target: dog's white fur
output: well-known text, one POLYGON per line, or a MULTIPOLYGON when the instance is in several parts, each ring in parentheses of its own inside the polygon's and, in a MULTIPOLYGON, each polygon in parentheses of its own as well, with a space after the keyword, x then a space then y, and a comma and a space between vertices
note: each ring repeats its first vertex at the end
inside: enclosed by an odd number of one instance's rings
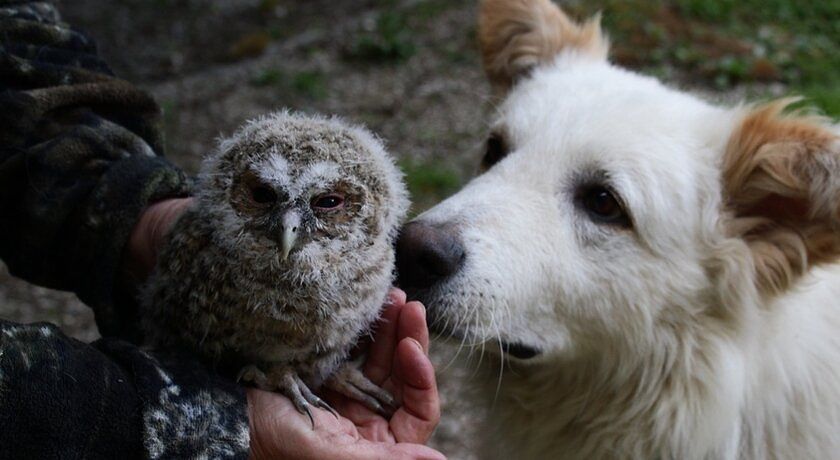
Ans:
MULTIPOLYGON (((498 394, 495 378, 488 378, 483 403, 492 406, 482 458, 658 458, 669 459, 778 458, 782 459, 835 458, 840 454, 840 268, 830 262, 836 259, 840 173, 840 140, 824 120, 771 116, 780 123, 800 123, 787 138, 774 140, 771 156, 787 164, 783 173, 765 165, 769 172, 741 190, 727 181, 726 160, 745 163, 733 137, 745 137, 745 122, 757 110, 749 107, 722 108, 610 64, 603 56, 606 39, 589 32, 587 40, 602 40, 597 44, 564 46, 563 34, 548 40, 552 27, 579 27, 571 22, 551 22, 544 17, 563 13, 546 0, 485 0, 482 40, 488 74, 504 96, 492 129, 505 137, 510 153, 452 197, 418 217, 423 222, 446 224, 457 229, 466 251, 464 266, 455 275, 420 294, 438 328, 456 333, 472 344, 521 343, 542 351, 535 359, 519 360, 506 356, 498 394), (799 176, 808 192, 795 196, 830 244, 810 244, 814 229, 790 231, 804 240, 788 246, 754 228, 793 225, 758 207, 732 208, 741 198, 773 191, 786 200, 784 171, 815 171, 799 176), (603 180, 619 194, 633 223, 630 229, 595 223, 575 200, 580 184, 603 180), (737 217, 756 225, 749 232, 735 230, 737 217), (817 215, 817 204, 831 207, 824 219, 817 215), (522 36, 535 30, 535 41, 522 36)), ((779 129, 758 127, 753 136, 772 138, 779 129)), ((500 371, 497 363, 486 367, 491 375, 500 371)))

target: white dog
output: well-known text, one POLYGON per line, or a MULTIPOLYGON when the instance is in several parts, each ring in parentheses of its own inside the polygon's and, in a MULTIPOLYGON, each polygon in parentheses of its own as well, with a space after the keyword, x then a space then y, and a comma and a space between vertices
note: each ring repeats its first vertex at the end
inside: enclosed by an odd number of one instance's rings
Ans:
MULTIPOLYGON (((495 378, 488 378, 484 404, 491 408, 482 458, 525 459, 581 458, 700 459, 748 458, 813 459, 840 458, 840 268, 833 264, 840 254, 840 134, 826 119, 786 111, 787 100, 759 106, 718 107, 607 62, 608 46, 597 19, 578 25, 548 0, 484 0, 479 32, 486 73, 503 98, 488 141, 483 173, 459 192, 407 225, 397 247, 401 281, 411 294, 427 303, 432 326, 465 342, 497 347, 505 362, 498 395, 495 378)), ((498 362, 488 366, 489 374, 502 372, 498 362)))

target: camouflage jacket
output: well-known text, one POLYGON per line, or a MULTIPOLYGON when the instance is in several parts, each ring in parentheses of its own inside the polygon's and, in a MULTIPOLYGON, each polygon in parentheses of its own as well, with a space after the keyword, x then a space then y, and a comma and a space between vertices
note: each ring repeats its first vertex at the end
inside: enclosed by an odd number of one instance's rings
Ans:
POLYGON ((63 24, 53 5, 45 1, 0 0, 0 257, 14 275, 43 286, 75 292, 93 310, 103 338, 89 345, 70 338, 50 324, 19 325, 0 319, 0 458, 246 458, 250 437, 243 389, 207 370, 188 357, 147 352, 132 344, 138 341, 135 301, 118 281, 123 248, 139 214, 152 201, 189 194, 189 179, 162 157, 158 106, 148 94, 114 76, 89 37, 63 24))

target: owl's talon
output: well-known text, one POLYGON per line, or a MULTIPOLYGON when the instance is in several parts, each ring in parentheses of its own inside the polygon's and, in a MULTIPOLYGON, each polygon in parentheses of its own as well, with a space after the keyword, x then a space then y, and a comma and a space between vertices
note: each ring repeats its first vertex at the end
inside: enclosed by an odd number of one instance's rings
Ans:
POLYGON ((304 399, 316 407, 323 409, 329 412, 338 419, 339 417, 338 413, 327 403, 319 397, 313 393, 303 381, 298 377, 296 377, 296 381, 304 399))
POLYGON ((316 403, 316 406, 325 410, 331 413, 336 419, 340 419, 339 415, 336 410, 332 408, 329 404, 319 399, 320 403, 316 403))
POLYGON ((393 414, 396 408, 396 403, 393 397, 389 393, 372 382, 358 369, 349 364, 346 364, 327 379, 325 386, 341 394, 357 401, 364 405, 368 408, 386 418, 390 418, 393 414))
POLYGON ((313 394, 311 397, 310 402, 315 406, 322 409, 327 411, 333 415, 337 420, 339 417, 338 412, 334 409, 327 403, 318 397, 313 394))
MULTIPOLYGON (((296 395, 290 396, 289 394, 285 393, 284 389, 280 389, 291 401, 298 412, 308 417, 310 421, 311 427, 314 431, 315 425, 314 418, 311 412, 310 408, 310 404, 298 393, 296 395)), ((291 391, 292 392, 296 391, 293 388, 291 391)))
POLYGON ((312 414, 308 404, 304 403, 305 405, 302 409, 296 406, 297 410, 308 417, 310 421, 312 431, 313 430, 315 430, 315 425, 314 418, 312 414))
POLYGON ((261 389, 271 391, 278 391, 288 398, 298 412, 308 417, 314 431, 315 423, 311 410, 312 406, 326 410, 339 419, 338 413, 330 405, 314 394, 293 369, 285 367, 279 367, 270 369, 267 374, 253 364, 242 368, 238 374, 237 381, 249 382, 261 389))

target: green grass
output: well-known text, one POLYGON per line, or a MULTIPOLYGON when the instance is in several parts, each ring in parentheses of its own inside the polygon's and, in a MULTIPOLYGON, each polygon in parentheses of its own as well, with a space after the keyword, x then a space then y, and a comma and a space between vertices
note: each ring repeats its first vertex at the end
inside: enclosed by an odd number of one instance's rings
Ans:
POLYGON ((613 38, 613 55, 619 63, 657 74, 665 73, 665 68, 674 67, 702 84, 723 89, 742 83, 777 82, 785 84, 791 93, 803 95, 827 113, 835 117, 840 116, 840 19, 840 1, 832 0, 600 0, 577 3, 569 8, 576 16, 588 16, 600 10, 604 15, 604 26, 613 38))
POLYGON ((423 0, 411 2, 399 2, 395 0, 381 0, 377 3, 381 10, 376 17, 374 25, 371 30, 357 32, 345 50, 345 57, 352 60, 374 63, 397 63, 405 61, 416 54, 420 37, 428 31, 428 26, 433 23, 434 19, 448 9, 456 5, 450 0, 423 0))
POLYGON ((327 83, 325 75, 321 71, 315 70, 305 70, 290 74, 275 68, 269 68, 260 71, 250 79, 250 84, 257 87, 264 87, 271 86, 276 88, 282 93, 290 93, 303 96, 314 100, 323 99, 327 94, 327 83))
POLYGON ((408 16, 399 10, 385 10, 377 17, 374 30, 357 35, 347 51, 346 56, 351 59, 364 61, 379 62, 398 62, 406 60, 416 53, 416 46, 413 35, 408 25, 408 16))
POLYGON ((286 76, 281 70, 270 68, 261 71, 250 80, 250 83, 254 86, 260 87, 271 86, 275 86, 285 82, 286 76))
POLYGON ((424 20, 429 19, 433 19, 453 6, 452 0, 424 0, 413 3, 408 12, 411 15, 424 20))
POLYGON ((840 117, 840 87, 840 82, 835 82, 834 86, 816 84, 799 88, 798 90, 808 101, 813 103, 820 107, 825 113, 836 117, 840 117))
POLYGON ((416 214, 449 196, 459 189, 462 184, 462 179, 456 170, 438 162, 404 159, 399 161, 399 166, 405 174, 405 178, 412 200, 413 205, 412 212, 416 214))
POLYGON ((291 85, 294 90, 307 96, 314 99, 321 99, 327 95, 327 88, 324 75, 319 71, 303 71, 295 74, 292 79, 291 85))

